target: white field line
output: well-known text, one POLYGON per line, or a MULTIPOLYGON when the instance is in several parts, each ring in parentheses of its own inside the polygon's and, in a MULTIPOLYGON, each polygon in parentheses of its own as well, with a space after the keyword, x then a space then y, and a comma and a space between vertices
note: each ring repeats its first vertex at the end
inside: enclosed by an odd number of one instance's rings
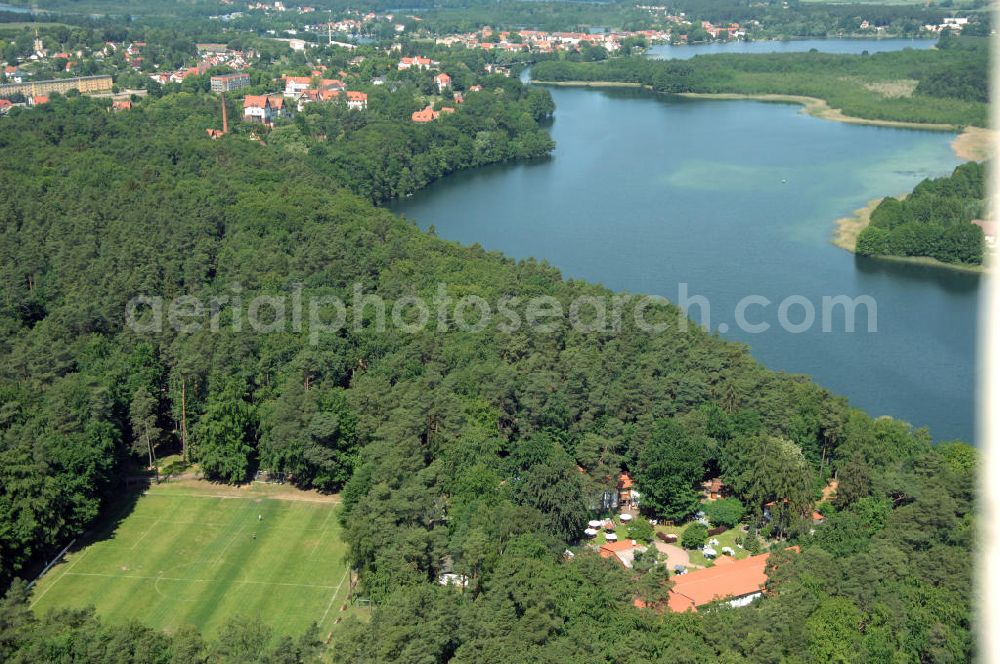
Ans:
MULTIPOLYGON (((224 528, 232 525, 232 522, 216 522, 194 521, 171 521, 160 519, 156 519, 160 525, 185 526, 197 526, 213 528, 224 528)), ((320 531, 323 528, 310 528, 302 529, 291 526, 277 526, 269 525, 268 531, 287 531, 299 533, 320 531)), ((139 516, 129 516, 130 520, 136 518, 149 519, 155 519, 155 517, 139 516)))
MULTIPOLYGON (((206 564, 209 566, 220 564, 224 561, 224 557, 225 553, 236 541, 241 532, 246 528, 245 518, 244 523, 238 527, 231 539, 224 546, 216 558, 206 564)), ((244 514, 243 513, 247 511, 247 507, 252 507, 254 503, 250 503, 242 509, 234 519, 234 521, 244 514)))
POLYGON ((160 523, 160 519, 156 519, 153 523, 133 544, 130 548, 130 551, 134 550, 145 537, 151 533, 156 526, 160 523))
MULTIPOLYGON (((328 522, 334 511, 335 510, 330 509, 320 528, 320 534, 314 546, 307 559, 311 561, 319 547, 323 542, 323 536, 325 533, 328 522)), ((302 532, 308 532, 307 530, 302 532)))
POLYGON ((73 538, 44 568, 28 585, 27 587, 30 591, 44 575, 47 574, 50 569, 60 562, 69 550, 76 542, 78 538, 73 538))
POLYGON ((321 619, 318 624, 322 625, 325 621, 329 612, 333 605, 340 590, 350 571, 350 567, 347 568, 340 582, 334 591, 321 619))
POLYGON ((279 495, 256 494, 240 495, 218 494, 186 493, 174 492, 168 491, 160 493, 152 493, 147 491, 143 497, 182 497, 243 500, 248 499, 264 499, 281 501, 286 502, 299 502, 319 504, 340 504, 340 500, 339 496, 331 496, 330 498, 286 497, 279 495))
POLYGON ((41 600, 49 590, 53 587, 75 567, 85 556, 89 550, 89 546, 80 551, 80 555, 71 562, 67 569, 48 586, 43 592, 33 599, 28 608, 33 608, 37 602, 41 600))
MULTIPOLYGON (((62 575, 100 577, 118 579, 160 580, 197 583, 215 583, 217 579, 205 579, 177 577, 123 574, 119 574, 76 572, 67 572, 62 575)), ((340 585, 336 586, 316 584, 307 584, 286 582, 245 580, 231 581, 231 583, 238 584, 273 585, 277 586, 309 588, 328 590, 339 590, 340 585)))

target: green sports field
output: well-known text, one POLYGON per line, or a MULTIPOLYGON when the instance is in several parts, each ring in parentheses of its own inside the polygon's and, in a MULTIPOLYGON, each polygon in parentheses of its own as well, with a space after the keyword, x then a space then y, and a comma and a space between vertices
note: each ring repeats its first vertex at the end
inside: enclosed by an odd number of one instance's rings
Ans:
POLYGON ((239 490, 197 482, 185 482, 152 487, 117 520, 113 520, 46 574, 33 589, 33 608, 40 613, 52 608, 95 606, 99 614, 113 621, 136 619, 148 625, 169 630, 185 624, 195 625, 206 634, 213 634, 226 619, 236 614, 259 616, 279 634, 298 635, 312 622, 318 622, 324 638, 330 631, 345 602, 349 585, 335 501, 294 490, 257 485, 239 490))

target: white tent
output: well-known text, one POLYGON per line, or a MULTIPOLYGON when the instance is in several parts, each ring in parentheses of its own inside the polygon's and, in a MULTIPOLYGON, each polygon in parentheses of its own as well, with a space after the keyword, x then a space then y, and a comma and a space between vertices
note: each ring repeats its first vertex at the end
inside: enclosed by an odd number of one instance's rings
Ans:
POLYGON ((617 541, 617 535, 614 533, 609 533, 607 534, 606 535, 606 540, 609 541, 617 541))
POLYGON ((585 535, 589 537, 593 537, 597 535, 597 530, 593 528, 588 528, 584 530, 585 535))
POLYGON ((718 554, 714 548, 706 546, 702 551, 705 557, 714 557, 718 554))
POLYGON ((632 520, 633 517, 629 514, 625 513, 621 513, 623 514, 620 514, 620 519, 621 521, 626 523, 632 520))
POLYGON ((597 529, 601 528, 603 524, 603 522, 599 520, 591 520, 587 523, 590 528, 597 529))

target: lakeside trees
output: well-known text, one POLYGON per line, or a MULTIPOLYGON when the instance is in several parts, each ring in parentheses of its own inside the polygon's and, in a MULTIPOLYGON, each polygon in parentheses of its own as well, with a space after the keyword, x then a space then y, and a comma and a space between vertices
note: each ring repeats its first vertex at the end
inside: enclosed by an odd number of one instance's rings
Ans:
POLYGON ((744 54, 698 56, 685 61, 660 61, 637 57, 617 58, 597 63, 572 62, 565 60, 539 62, 532 70, 533 79, 541 81, 604 81, 639 83, 658 92, 675 93, 787 94, 819 98, 850 116, 878 120, 986 126, 988 53, 986 41, 980 38, 951 38, 944 48, 857 55, 820 53, 744 54))
POLYGON ((982 264, 984 252, 984 236, 982 228, 970 222, 976 219, 982 219, 986 211, 985 190, 985 164, 970 162, 957 167, 949 177, 925 180, 916 186, 911 194, 901 200, 891 197, 884 198, 871 214, 870 223, 858 236, 856 250, 857 254, 869 256, 928 256, 943 262, 976 265, 982 264))
MULTIPOLYGON (((310 104, 292 125, 278 128, 272 134, 290 133, 301 141, 301 151, 317 162, 316 166, 330 171, 339 183, 375 204, 411 194, 443 176, 462 169, 513 160, 545 157, 553 150, 554 143, 542 125, 555 111, 551 96, 543 89, 523 85, 520 81, 498 75, 487 78, 480 92, 467 93, 458 111, 426 124, 413 124, 409 115, 421 107, 416 94, 407 94, 406 88, 390 94, 383 90, 372 91, 369 111, 358 113, 336 104, 310 104)), ((293 143, 296 138, 284 137, 277 145, 293 143)))

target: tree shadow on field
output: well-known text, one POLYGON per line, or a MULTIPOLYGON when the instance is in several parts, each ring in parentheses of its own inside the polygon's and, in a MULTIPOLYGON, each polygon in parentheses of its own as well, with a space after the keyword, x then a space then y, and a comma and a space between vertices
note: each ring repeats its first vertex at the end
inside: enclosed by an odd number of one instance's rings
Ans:
MULTIPOLYGON (((123 483, 108 500, 90 528, 76 538, 72 545, 66 551, 63 557, 76 553, 96 542, 112 538, 120 525, 133 511, 138 501, 150 485, 149 481, 128 483, 128 489, 123 483)), ((42 557, 23 569, 24 578, 37 581, 46 567, 65 545, 45 551, 42 557)), ((66 563, 64 559, 53 564, 46 574, 50 573, 66 563)))

